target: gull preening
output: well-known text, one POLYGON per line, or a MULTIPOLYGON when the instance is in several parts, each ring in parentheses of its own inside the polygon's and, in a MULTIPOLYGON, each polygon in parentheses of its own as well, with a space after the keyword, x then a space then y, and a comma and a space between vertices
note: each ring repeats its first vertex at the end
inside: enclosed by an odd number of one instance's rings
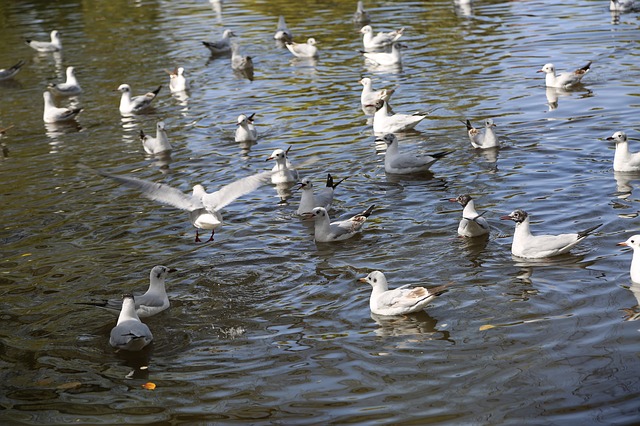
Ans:
POLYGON ((161 121, 156 124, 156 136, 155 138, 149 135, 145 135, 144 131, 140 129, 140 138, 144 149, 147 154, 153 155, 165 152, 168 152, 172 150, 172 147, 168 139, 165 129, 165 123, 161 121))
POLYGON ((254 120, 255 112, 249 116, 244 114, 240 114, 237 119, 237 126, 235 132, 235 142, 255 142, 257 139, 257 131, 254 125, 254 120))
POLYGON ((363 87, 361 95, 361 106, 366 107, 371 105, 375 105, 378 100, 383 100, 388 102, 391 96, 395 92, 395 88, 389 89, 374 90, 372 86, 372 82, 371 78, 365 77, 358 81, 363 87))
MULTIPOLYGON (((165 281, 169 273, 176 272, 176 269, 160 265, 152 267, 149 276, 149 286, 147 290, 144 294, 135 296, 135 311, 139 318, 146 318, 164 311, 170 307, 170 302, 166 292, 165 281)), ((119 311, 122 307, 122 300, 106 300, 98 302, 81 303, 81 304, 95 306, 111 311, 119 311)))
POLYGON ((214 42, 209 42, 203 41, 202 44, 207 47, 212 55, 219 55, 229 53, 231 50, 231 37, 234 37, 236 34, 231 30, 228 29, 223 32, 222 38, 214 42))
POLYGON ((371 61, 380 66, 394 66, 401 65, 402 60, 401 55, 401 48, 405 46, 397 42, 392 44, 392 48, 390 52, 373 52, 361 51, 364 57, 371 61))
POLYGON ((125 115, 139 113, 150 107, 151 103, 157 96, 162 87, 161 85, 155 90, 139 96, 132 97, 131 92, 131 87, 127 84, 122 84, 116 89, 122 93, 119 108, 121 114, 125 115))
POLYGON ((622 131, 617 131, 612 136, 605 138, 609 141, 614 141, 616 145, 613 164, 613 170, 619 172, 640 172, 640 152, 633 153, 629 151, 628 140, 626 133, 622 131))
POLYGON ((322 207, 326 210, 330 209, 333 200, 335 188, 347 178, 345 178, 335 183, 331 174, 327 174, 326 186, 316 194, 314 194, 313 184, 311 179, 307 177, 303 178, 299 183, 299 187, 302 192, 299 206, 296 212, 299 216, 310 212, 316 207, 322 207))
POLYGON ((469 120, 467 119, 465 124, 468 132, 469 139, 473 147, 477 149, 485 149, 494 148, 499 146, 499 141, 493 129, 496 125, 491 118, 485 119, 485 128, 484 132, 472 126, 469 120))
POLYGON ((43 119, 45 123, 53 123, 70 121, 76 118, 76 117, 82 110, 82 108, 69 108, 57 107, 54 102, 53 97, 51 93, 47 91, 43 92, 44 104, 44 108, 43 119))
POLYGON ((212 230, 211 236, 207 242, 212 241, 217 228, 223 224, 223 219, 220 210, 238 198, 251 192, 268 183, 272 173, 271 171, 262 172, 245 177, 223 186, 217 192, 207 193, 204 187, 200 184, 193 186, 192 194, 190 195, 168 185, 131 177, 116 175, 82 166, 100 175, 114 180, 125 186, 138 191, 145 197, 163 204, 169 205, 188 212, 190 221, 196 229, 195 241, 200 242, 198 230, 212 230))
POLYGON ((314 58, 318 56, 318 50, 316 46, 316 40, 311 37, 304 43, 286 42, 286 46, 289 51, 295 56, 299 58, 314 58))
POLYGON ((480 215, 475 208, 474 201, 470 195, 465 194, 448 200, 451 202, 457 202, 463 207, 462 218, 459 223, 457 231, 459 236, 466 237, 476 237, 489 234, 490 227, 487 221, 483 216, 484 212, 480 215))
POLYGON ((346 220, 341 221, 331 222, 327 210, 323 207, 315 207, 311 212, 304 215, 305 217, 314 219, 314 238, 316 242, 331 242, 345 240, 352 237, 358 233, 370 215, 375 205, 371 205, 368 209, 346 220))
POLYGON ((579 83, 589 70, 592 63, 590 60, 585 66, 570 72, 566 72, 556 75, 555 68, 552 63, 545 64, 541 69, 536 72, 545 72, 545 82, 547 87, 562 88, 567 88, 576 84, 579 83))
POLYGON ((20 59, 17 63, 9 68, 5 69, 0 69, 0 81, 2 80, 6 80, 14 77, 20 70, 25 63, 25 61, 20 59))
POLYGON ((299 178, 298 172, 292 165, 288 158, 288 153, 291 148, 290 146, 286 151, 281 149, 274 150, 270 156, 264 161, 275 161, 276 164, 273 166, 271 180, 273 184, 293 183, 297 182, 299 178))
POLYGON ((176 93, 188 91, 190 87, 189 84, 184 75, 184 67, 176 67, 173 71, 165 70, 165 72, 170 76, 169 86, 171 93, 176 93))
POLYGON ((618 243, 618 245, 628 247, 633 249, 633 255, 631 264, 630 269, 630 276, 632 281, 636 283, 640 283, 640 235, 633 235, 623 242, 618 243))
POLYGON ((449 154, 454 151, 444 151, 428 155, 418 155, 414 153, 403 153, 399 151, 397 138, 394 134, 390 133, 385 135, 382 139, 376 139, 376 141, 383 141, 387 147, 385 155, 385 172, 392 174, 406 174, 426 172, 437 160, 449 154))
POLYGON ((372 291, 369 302, 370 309, 373 314, 385 316, 395 316, 408 314, 418 312, 422 310, 437 296, 441 294, 446 290, 446 286, 441 286, 430 289, 422 287, 410 287, 410 284, 389 290, 387 280, 383 272, 377 271, 373 271, 363 278, 359 278, 359 282, 369 283, 372 287, 372 291))
POLYGON ((280 15, 278 22, 277 29, 274 35, 274 39, 283 42, 288 42, 292 41, 292 32, 288 28, 286 24, 284 16, 280 15))
POLYGON ((46 42, 44 41, 35 41, 27 39, 25 43, 34 49, 39 52, 54 52, 62 50, 62 47, 59 32, 56 30, 52 30, 50 34, 51 41, 46 42))
POLYGON ((65 83, 56 84, 51 82, 48 86, 49 90, 56 95, 61 96, 75 96, 81 93, 82 90, 75 76, 75 70, 73 66, 69 66, 66 70, 66 79, 65 83))
POLYGON ((511 251, 514 256, 518 257, 536 259, 552 257, 566 253, 583 240, 595 230, 603 224, 599 224, 577 233, 573 233, 556 235, 543 235, 533 236, 530 230, 530 219, 528 213, 519 209, 499 219, 505 220, 511 220, 515 222, 515 229, 511 251))
POLYGON ((420 122, 428 116, 428 113, 418 112, 411 114, 394 114, 390 112, 387 102, 380 98, 375 104, 376 111, 373 120, 373 127, 374 133, 397 133, 412 129, 420 122))
POLYGON ((370 22, 370 18, 368 13, 364 8, 363 3, 362 1, 358 1, 356 11, 353 16, 353 22, 356 24, 365 24, 370 22))
POLYGON ((374 36, 372 27, 370 25, 366 25, 359 30, 363 35, 363 45, 365 50, 375 50, 384 48, 392 44, 398 40, 403 34, 404 28, 385 33, 381 32, 374 36))
POLYGON ((140 321, 140 319, 136 313, 134 297, 132 294, 124 294, 122 302, 122 309, 119 315, 116 326, 111 330, 109 344, 115 348, 130 351, 139 351, 149 344, 153 340, 153 336, 148 326, 140 321))

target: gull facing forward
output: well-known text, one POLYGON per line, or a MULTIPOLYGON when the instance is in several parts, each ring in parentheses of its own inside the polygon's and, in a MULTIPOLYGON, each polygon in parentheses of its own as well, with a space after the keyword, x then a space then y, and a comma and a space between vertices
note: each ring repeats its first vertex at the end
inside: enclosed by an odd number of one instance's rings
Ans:
POLYGON ((145 135, 144 131, 140 129, 140 138, 144 149, 147 154, 155 155, 164 152, 172 151, 172 147, 169 141, 165 129, 165 123, 161 121, 157 123, 156 137, 155 138, 149 135, 145 135))
POLYGON ((148 326, 141 322, 140 319, 136 313, 134 297, 131 293, 123 295, 122 308, 116 326, 111 330, 109 344, 115 348, 130 351, 139 351, 149 344, 153 340, 153 336, 148 326))
POLYGON ((360 282, 369 283, 372 287, 372 291, 369 302, 371 313, 386 316, 395 316, 408 314, 418 312, 424 309, 426 305, 445 290, 447 286, 440 286, 435 288, 429 289, 422 287, 417 287, 409 288, 410 284, 399 287, 395 289, 389 290, 387 280, 383 273, 379 271, 373 271, 363 278, 359 278, 360 282))
POLYGON ((354 236, 363 226, 375 206, 371 205, 367 210, 348 219, 343 221, 330 222, 330 219, 326 209, 322 207, 315 207, 311 212, 304 215, 315 220, 315 224, 314 238, 316 242, 331 242, 345 240, 354 236))
POLYGON ((292 165, 288 159, 288 153, 291 147, 289 147, 286 151, 279 149, 274 150, 270 156, 264 161, 269 161, 273 160, 277 163, 273 166, 271 180, 273 184, 292 183, 297 182, 299 177, 298 172, 292 165))
POLYGON ((151 103, 157 96, 162 87, 161 85, 155 90, 146 94, 133 97, 131 95, 131 87, 127 84, 122 84, 116 89, 122 93, 119 108, 121 114, 126 115, 138 113, 150 107, 151 103))
POLYGON ((300 204, 296 212, 299 215, 311 213, 314 207, 322 207, 329 211, 333 200, 335 188, 347 178, 343 179, 335 183, 331 174, 327 174, 326 187, 324 188, 316 194, 314 194, 312 180, 307 177, 303 178, 299 184, 302 191, 300 202, 300 204))
POLYGON ((476 237, 489 234, 490 227, 486 219, 481 216, 485 213, 478 214, 475 208, 474 202, 471 196, 466 194, 448 200, 451 202, 458 202, 463 208, 462 219, 460 220, 457 232, 461 237, 476 237))
POLYGON ((577 233, 554 235, 543 235, 535 236, 531 234, 529 214, 519 209, 499 219, 505 220, 512 220, 516 223, 512 246, 512 254, 517 257, 536 259, 552 257, 566 253, 584 239, 592 232, 601 226, 602 223, 577 233))
POLYGON ((547 87, 562 88, 567 88, 580 82, 581 80, 590 69, 591 61, 583 67, 571 72, 565 72, 556 76, 554 64, 550 63, 545 64, 541 69, 537 71, 538 73, 543 72, 546 74, 545 81, 547 87))
POLYGON ((173 71, 165 70, 165 71, 170 77, 169 86, 171 93, 175 93, 184 92, 190 89, 189 84, 184 75, 184 67, 176 67, 173 71))
POLYGON ((640 172, 640 152, 633 153, 629 151, 628 140, 626 133, 619 131, 610 136, 605 139, 616 142, 613 166, 614 171, 623 172, 640 172))
POLYGON ((254 125, 254 120, 255 113, 254 113, 247 117, 245 114, 240 114, 237 118, 237 127, 235 131, 235 142, 255 142, 257 139, 257 131, 254 125))
POLYGON ((499 143, 498 139, 493 129, 496 126, 491 118, 485 119, 485 130, 483 134, 480 129, 478 129, 473 127, 467 118, 466 123, 465 123, 470 141, 473 147, 477 149, 486 149, 498 147, 499 143))
POLYGON ((385 155, 385 172, 392 174, 407 174, 425 172, 439 159, 449 154, 454 151, 444 151, 429 155, 417 155, 413 153, 399 153, 397 137, 391 133, 386 135, 381 139, 376 139, 376 141, 382 141, 386 143, 387 147, 385 155))

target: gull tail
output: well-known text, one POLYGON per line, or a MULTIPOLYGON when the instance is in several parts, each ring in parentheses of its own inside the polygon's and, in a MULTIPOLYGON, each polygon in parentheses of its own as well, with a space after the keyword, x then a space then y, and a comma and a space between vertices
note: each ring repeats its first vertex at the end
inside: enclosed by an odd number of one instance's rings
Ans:
POLYGON ((360 216, 363 216, 367 218, 370 216, 375 206, 376 205, 371 205, 368 209, 361 213, 360 216))
POLYGON ((592 63, 592 61, 589 61, 585 66, 578 69, 578 72, 581 73, 585 73, 589 71, 592 63))
POLYGON ((12 70, 17 70, 21 68, 25 63, 25 61, 21 59, 14 65, 9 69, 12 70))
POLYGON ((160 91, 162 87, 162 85, 161 85, 159 86, 158 87, 158 88, 152 92, 153 94, 157 96, 160 91))
POLYGON ((335 184, 333 178, 330 173, 327 176, 326 187, 331 187, 329 188, 335 189, 339 184, 343 182, 346 178, 344 178, 336 183, 335 184))
POLYGON ((144 140, 146 136, 143 130, 141 128, 140 133, 140 135, 139 136, 141 140, 144 140))
POLYGON ((467 119, 466 122, 461 120, 460 121, 464 124, 466 125, 467 131, 474 129, 475 128, 471 125, 470 120, 467 119))
POLYGON ((446 284, 444 285, 443 285, 432 288, 427 289, 430 295, 434 296, 438 296, 448 291, 448 286, 449 288, 450 284, 446 284))
POLYGON ((603 225, 602 223, 597 225, 582 231, 578 232, 578 238, 581 239, 586 237, 595 230, 602 226, 603 225))
POLYGON ((253 121, 256 113, 255 112, 253 113, 248 117, 247 118, 247 119, 251 124, 253 121))

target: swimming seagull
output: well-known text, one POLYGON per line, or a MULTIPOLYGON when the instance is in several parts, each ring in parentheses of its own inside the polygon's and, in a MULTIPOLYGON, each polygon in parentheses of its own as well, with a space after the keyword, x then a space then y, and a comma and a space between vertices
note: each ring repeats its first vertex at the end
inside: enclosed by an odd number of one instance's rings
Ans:
POLYGON ((635 10, 635 0, 610 0, 610 4, 609 7, 610 11, 615 12, 627 12, 635 10))
MULTIPOLYGON (((165 281, 169 273, 176 272, 176 269, 160 265, 152 267, 149 276, 149 286, 146 292, 141 295, 135 296, 135 311, 139 318, 149 317, 170 308, 170 302, 166 293, 165 281)), ((82 304, 96 306, 111 311, 117 311, 122 309, 122 300, 104 300, 97 302, 80 303, 82 304)))
POLYGON ((365 50, 372 50, 381 49, 396 42, 403 34, 404 28, 385 33, 381 32, 374 36, 372 27, 369 25, 365 25, 359 32, 363 34, 363 45, 365 50))
POLYGON ((198 229, 212 230, 211 236, 207 242, 212 241, 216 229, 222 225, 223 219, 219 211, 238 198, 251 192, 268 183, 272 173, 271 171, 262 172, 245 177, 223 186, 217 192, 207 193, 202 185, 195 185, 191 195, 186 194, 179 190, 168 185, 131 177, 115 175, 81 165, 80 166, 100 175, 114 180, 125 186, 137 190, 145 197, 163 204, 169 205, 188 212, 190 221, 196 229, 195 241, 200 242, 198 229))
POLYGON ((66 82, 58 84, 52 83, 48 85, 49 90, 56 95, 61 96, 74 96, 80 94, 82 90, 75 76, 74 71, 74 67, 70 66, 66 68, 66 82))
POLYGON ((303 43, 287 42, 286 45, 287 49, 295 56, 301 58, 313 58, 318 56, 318 50, 316 47, 316 40, 313 38, 308 38, 307 42, 303 43))
POLYGON ((448 200, 451 202, 457 202, 463 207, 462 218, 459 223, 458 229, 457 231, 459 236, 466 237, 476 237, 489 234, 490 227, 487 221, 483 216, 484 212, 482 214, 478 214, 475 208, 474 201, 470 195, 465 194, 448 200))
POLYGON ((373 105, 379 100, 383 100, 388 102, 391 96, 394 92, 396 88, 388 89, 374 90, 372 86, 372 82, 371 78, 365 77, 358 81, 363 87, 361 95, 361 102, 362 106, 373 105))
POLYGON ((360 282, 368 283, 373 287, 369 302, 371 313, 386 316, 395 316, 408 314, 422 311, 429 302, 445 291, 446 286, 441 286, 430 289, 422 287, 415 287, 409 288, 410 284, 399 287, 395 289, 389 290, 387 280, 384 274, 379 271, 373 271, 363 278, 359 278, 360 282))
POLYGON ((9 79, 13 77, 20 71, 21 67, 25 64, 25 60, 19 60, 16 64, 11 67, 7 69, 0 69, 0 80, 4 80, 9 79))
POLYGON ((584 76, 590 69, 591 61, 589 61, 585 66, 574 71, 570 72, 566 72, 556 75, 554 65, 550 63, 545 64, 541 69, 537 71, 538 73, 542 72, 546 73, 545 80, 547 87, 566 88, 579 83, 584 76))
POLYGON ((383 66, 394 66, 401 65, 402 60, 401 57, 401 48, 406 46, 396 42, 392 44, 391 52, 371 52, 361 51, 364 57, 378 65, 383 66))
POLYGON ((408 114, 391 114, 386 101, 381 99, 375 103, 376 111, 373 120, 373 127, 374 133, 397 133, 412 129, 420 122, 426 118, 429 113, 419 112, 410 115, 408 114))
POLYGON ((115 348, 130 351, 139 351, 149 344, 153 340, 153 336, 148 326, 140 321, 140 319, 136 313, 134 297, 132 294, 123 294, 122 309, 118 318, 116 326, 111 330, 109 344, 115 348))
POLYGON ((314 236, 316 242, 331 242, 343 240, 353 237, 363 226, 375 206, 371 205, 367 210, 346 220, 342 221, 331 222, 327 210, 323 207, 315 207, 311 212, 303 215, 306 218, 313 218, 315 227, 314 236))
POLYGON ((62 50, 62 47, 60 38, 59 33, 56 29, 50 32, 51 42, 34 41, 26 39, 26 42, 29 46, 36 50, 40 52, 53 52, 62 50))
POLYGON ((252 57, 248 56, 242 56, 240 52, 240 48, 238 44, 233 43, 231 49, 232 53, 232 57, 231 62, 233 70, 253 73, 254 68, 253 64, 252 57))
POLYGON ((264 161, 269 161, 274 160, 276 164, 273 166, 271 180, 273 184, 294 183, 298 181, 299 176, 298 171, 294 169, 291 163, 288 159, 288 154, 291 148, 290 146, 286 151, 279 149, 274 150, 270 156, 264 161))
POLYGON ((392 174, 407 174, 425 172, 439 159, 449 154, 454 151, 444 151, 428 155, 418 155, 414 153, 403 153, 399 152, 397 139, 394 134, 390 133, 385 135, 382 139, 376 139, 376 141, 382 141, 386 143, 387 147, 385 155, 385 172, 392 174))
POLYGON ((284 42, 288 42, 292 41, 292 32, 288 28, 286 24, 284 16, 280 15, 278 23, 277 30, 274 35, 274 39, 284 42))
POLYGON ((313 184, 310 178, 306 177, 299 182, 300 188, 302 190, 300 204, 296 212, 298 215, 302 215, 306 213, 311 213, 314 207, 322 207, 328 210, 330 209, 333 199, 335 188, 347 178, 345 178, 335 183, 330 172, 327 176, 326 185, 323 189, 314 195, 313 184))
POLYGON ((363 2, 358 0, 357 5, 357 9, 353 17, 353 22, 356 24, 365 24, 370 22, 370 18, 368 12, 364 9, 363 2))
POLYGON ((491 118, 485 119, 485 130, 483 134, 480 129, 473 127, 468 119, 464 123, 467 129, 470 141, 473 147, 477 149, 487 149, 499 146, 499 141, 493 129, 496 125, 491 118))
POLYGON ((614 171, 623 172, 640 172, 640 152, 633 153, 629 151, 628 140, 626 133, 621 131, 617 131, 612 136, 605 138, 609 141, 615 141, 616 144, 613 165, 614 171))
POLYGON ((255 113, 254 113, 247 117, 245 114, 240 114, 237 119, 237 127, 235 133, 235 142, 255 142, 257 139, 257 131, 254 125, 254 119, 255 113))
POLYGON ((119 108, 121 114, 125 115, 138 113, 150 107, 151 103, 157 96, 162 87, 161 85, 155 90, 146 94, 133 97, 131 95, 131 87, 127 84, 122 84, 116 89, 122 93, 119 108))
POLYGON ((602 223, 577 233, 554 235, 543 235, 535 236, 531 234, 529 214, 524 211, 519 209, 499 219, 505 220, 512 220, 516 223, 511 250, 513 255, 517 257, 536 259, 550 257, 560 255, 568 252, 576 245, 588 236, 592 232, 601 226, 602 223))
POLYGON ((640 235, 633 235, 623 242, 618 243, 617 245, 629 247, 633 249, 633 255, 631 264, 630 268, 630 272, 631 280, 636 283, 640 283, 640 235))
POLYGON ((228 29, 223 32, 222 38, 214 42, 209 42, 203 41, 202 44, 207 47, 212 55, 218 55, 228 53, 231 51, 231 37, 237 35, 231 30, 228 29))
POLYGON ((140 138, 144 149, 146 153, 151 155, 158 154, 164 152, 171 151, 172 147, 169 141, 165 129, 165 123, 161 121, 157 123, 156 136, 155 138, 149 135, 145 135, 144 131, 140 129, 140 138))
POLYGON ((170 80, 169 85, 171 93, 175 93, 182 92, 189 90, 189 84, 184 75, 184 67, 176 67, 173 71, 165 70, 166 73, 170 76, 170 80))
POLYGON ((63 108, 57 107, 54 103, 53 98, 51 93, 47 91, 43 92, 44 104, 44 108, 43 119, 45 123, 53 123, 69 121, 75 119, 76 117, 82 110, 81 108, 63 108))

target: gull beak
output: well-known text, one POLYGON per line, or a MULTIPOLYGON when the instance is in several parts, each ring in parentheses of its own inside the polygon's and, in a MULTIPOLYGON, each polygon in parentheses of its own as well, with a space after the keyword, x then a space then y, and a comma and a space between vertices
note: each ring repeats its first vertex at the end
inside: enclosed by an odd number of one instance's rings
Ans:
POLYGON ((171 268, 167 270, 169 271, 167 272, 177 272, 177 269, 173 268, 171 268))
POLYGON ((269 157, 264 161, 269 161, 274 159, 276 157, 269 157))
POLYGON ((629 247, 629 246, 626 241, 624 242, 620 242, 615 245, 621 246, 624 246, 629 247))
POLYGON ((309 212, 304 212, 306 213, 302 213, 301 216, 302 217, 306 219, 311 219, 315 217, 315 215, 313 213, 309 212))
POLYGON ((358 281, 360 282, 367 283, 367 281, 366 277, 361 277, 363 278, 359 278, 358 281))
POLYGON ((503 220, 512 220, 512 217, 508 215, 503 215, 505 216, 501 216, 500 219, 503 220))
POLYGON ((611 141, 615 140, 614 139, 613 137, 607 137, 606 140, 611 141))
POLYGON ((539 70, 537 70, 536 73, 538 73, 545 72, 541 69, 539 70))
POLYGON ((446 199, 446 198, 442 200, 448 200, 450 202, 457 202, 457 199, 455 198, 450 198, 446 199))

